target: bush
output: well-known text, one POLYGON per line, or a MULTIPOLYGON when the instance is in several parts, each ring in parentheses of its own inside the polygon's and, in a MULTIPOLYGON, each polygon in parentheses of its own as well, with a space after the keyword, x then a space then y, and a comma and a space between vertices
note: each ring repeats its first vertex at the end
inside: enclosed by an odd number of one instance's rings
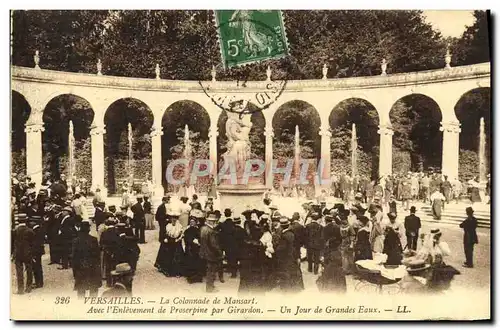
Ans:
POLYGON ((459 158, 459 179, 463 181, 468 181, 473 177, 479 175, 479 158, 477 152, 469 150, 460 149, 459 158))
POLYGON ((411 170, 411 166, 412 162, 411 159, 411 155, 409 151, 404 151, 397 148, 393 148, 393 165, 392 163, 393 170, 393 174, 406 174, 407 172, 411 170))
POLYGON ((11 173, 15 173, 18 174, 22 173, 26 173, 26 150, 24 149, 20 149, 22 150, 16 151, 11 153, 11 173))
MULTIPOLYGON (((117 159, 106 157, 105 160, 105 174, 104 178, 106 186, 111 193, 118 191, 118 188, 121 187, 123 182, 128 180, 129 174, 129 168, 128 159, 117 159)), ((134 185, 133 190, 141 190, 136 181, 143 182, 151 178, 152 163, 151 159, 143 159, 139 160, 135 159, 132 163, 132 171, 134 180, 138 186, 134 185)))

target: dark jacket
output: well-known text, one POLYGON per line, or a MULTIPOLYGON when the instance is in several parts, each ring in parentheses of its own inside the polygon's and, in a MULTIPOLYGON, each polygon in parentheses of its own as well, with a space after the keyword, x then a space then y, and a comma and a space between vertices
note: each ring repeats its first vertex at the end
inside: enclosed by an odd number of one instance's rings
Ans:
POLYGON ((75 220, 70 214, 70 216, 64 217, 61 218, 61 222, 59 228, 60 233, 59 236, 62 240, 67 242, 68 240, 71 244, 71 241, 76 237, 75 220))
POLYGON ((97 239, 87 233, 83 233, 79 232, 77 238, 73 239, 72 252, 72 265, 75 282, 75 290, 81 289, 85 290, 90 289, 96 289, 102 286, 100 251, 97 239))
POLYGON ((325 246, 329 239, 335 238, 340 240, 341 238, 340 226, 333 222, 329 222, 323 229, 323 233, 322 238, 325 246))
POLYGON ((469 216, 471 217, 467 217, 460 225, 460 228, 463 228, 464 232, 464 235, 463 240, 464 244, 468 244, 472 245, 478 243, 478 237, 476 232, 477 224, 477 219, 473 216, 469 216))
POLYGON ((300 248, 305 245, 306 239, 306 231, 305 227, 296 221, 295 221, 290 224, 290 228, 294 235, 294 248, 295 256, 296 258, 300 258, 300 248))
POLYGON ((229 241, 229 244, 231 251, 227 253, 233 257, 236 258, 241 258, 244 243, 247 236, 247 234, 245 230, 241 226, 235 225, 234 226, 233 231, 229 241))
POLYGON ((32 230, 35 232, 35 236, 33 246, 33 256, 40 256, 44 254, 45 254, 44 245, 45 237, 45 233, 44 229, 40 226, 32 230))
POLYGON ((155 220, 160 224, 164 223, 167 219, 166 203, 163 203, 157 208, 155 216, 155 220))
POLYGON ((101 209, 97 207, 96 209, 95 207, 94 221, 96 225, 96 229, 97 228, 106 220, 106 213, 101 209))
POLYGON ((200 232, 200 257, 205 260, 213 262, 217 262, 222 260, 223 256, 222 254, 222 250, 219 243, 218 234, 215 230, 211 228, 207 225, 201 227, 200 232))
POLYGON ((145 224, 145 212, 141 204, 142 203, 136 203, 131 207, 131 211, 134 213, 132 221, 135 226, 142 224, 145 224))
POLYGON ((12 232, 13 236, 12 238, 14 243, 13 242, 14 248, 13 255, 16 261, 23 262, 31 262, 33 255, 33 245, 35 237, 35 234, 33 230, 29 228, 25 225, 20 225, 12 232))
POLYGON ((232 219, 230 218, 226 218, 226 220, 218 225, 215 229, 219 232, 219 240, 221 247, 224 251, 229 252, 231 249, 231 245, 234 241, 230 239, 233 234, 234 228, 235 226, 232 219))
POLYGON ((106 252, 113 256, 113 255, 118 254, 120 248, 122 244, 121 243, 122 241, 119 235, 119 232, 116 227, 110 227, 104 231, 101 235, 99 244, 101 249, 106 252))
POLYGON ((287 228, 282 231, 279 235, 279 237, 275 246, 276 268, 276 276, 279 288, 284 291, 288 292, 293 291, 299 291, 304 289, 304 286, 299 264, 296 258, 294 248, 294 235, 291 229, 287 228))
POLYGON ((150 201, 149 200, 144 202, 143 209, 145 214, 152 214, 152 205, 150 201))
POLYGON ((404 224, 406 233, 412 232, 414 233, 418 233, 418 232, 421 227, 421 219, 413 214, 409 214, 411 215, 405 217, 405 219, 404 224))
POLYGON ((323 248, 322 232, 322 228, 321 225, 314 221, 308 224, 307 224, 305 228, 306 232, 306 248, 309 249, 314 249, 318 250, 323 248))

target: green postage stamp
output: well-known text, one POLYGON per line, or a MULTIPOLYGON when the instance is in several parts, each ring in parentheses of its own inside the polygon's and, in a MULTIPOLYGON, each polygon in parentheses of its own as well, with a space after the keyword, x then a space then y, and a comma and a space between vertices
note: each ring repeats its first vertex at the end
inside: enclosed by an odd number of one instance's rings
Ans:
POLYGON ((274 59, 284 57, 289 55, 289 49, 282 14, 280 10, 217 10, 215 14, 223 65, 226 68, 243 65, 269 59, 274 59))

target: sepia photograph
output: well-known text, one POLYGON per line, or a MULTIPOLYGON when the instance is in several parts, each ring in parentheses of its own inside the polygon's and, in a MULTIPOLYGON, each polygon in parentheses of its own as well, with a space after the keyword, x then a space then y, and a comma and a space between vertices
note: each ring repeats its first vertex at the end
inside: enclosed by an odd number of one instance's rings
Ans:
POLYGON ((287 320, 307 321, 492 320, 491 177, 492 168, 491 63, 492 18, 489 10, 32 10, 10 10, 10 319, 16 321, 39 320, 61 321, 76 320, 238 321, 287 320))

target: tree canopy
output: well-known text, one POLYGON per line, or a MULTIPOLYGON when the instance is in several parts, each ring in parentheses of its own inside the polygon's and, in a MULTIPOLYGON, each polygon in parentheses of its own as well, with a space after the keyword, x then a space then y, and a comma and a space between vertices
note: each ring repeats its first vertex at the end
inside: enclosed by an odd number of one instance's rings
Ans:
MULTIPOLYGON (((213 11, 207 10, 114 10, 22 11, 16 10, 13 14, 13 45, 12 64, 32 67, 34 50, 40 50, 41 66, 45 68, 66 71, 95 73, 97 58, 102 60, 104 74, 153 78, 156 63, 160 64, 162 75, 165 79, 209 79, 212 64, 217 66, 221 63, 213 11)), ((289 58, 218 73, 219 79, 231 79, 243 73, 251 79, 265 79, 265 66, 271 64, 277 76, 286 73, 293 79, 320 78, 323 62, 330 66, 329 77, 344 77, 380 74, 380 62, 384 57, 388 62, 388 73, 406 72, 443 67, 445 50, 447 41, 425 21, 421 11, 397 10, 393 11, 375 10, 361 10, 311 11, 293 10, 284 12, 286 30, 291 50, 289 58)), ((456 65, 477 61, 487 61, 490 55, 484 52, 488 45, 488 20, 485 12, 476 11, 476 22, 465 31, 456 48, 462 54, 455 58, 456 65)))

